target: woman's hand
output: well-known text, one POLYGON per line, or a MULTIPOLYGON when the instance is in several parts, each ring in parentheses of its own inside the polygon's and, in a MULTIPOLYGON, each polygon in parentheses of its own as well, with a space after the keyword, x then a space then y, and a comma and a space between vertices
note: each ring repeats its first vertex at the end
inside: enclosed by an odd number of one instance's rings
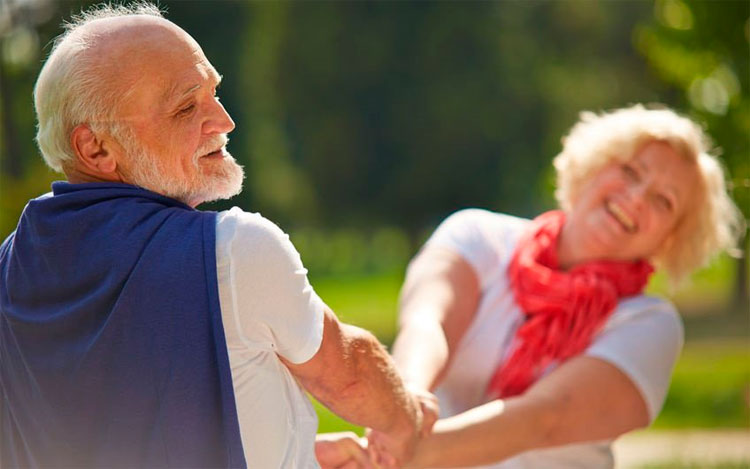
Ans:
POLYGON ((420 404, 420 408, 422 412, 422 424, 420 432, 420 437, 425 437, 431 434, 433 426, 439 417, 439 405, 437 397, 429 391, 421 389, 411 385, 407 385, 406 388, 412 395, 416 397, 420 404))
MULTIPOLYGON (((376 466, 391 469, 400 467, 407 463, 412 459, 414 452, 403 453, 399 458, 394 454, 393 449, 404 445, 404 441, 398 441, 398 437, 377 431, 368 430, 367 434, 368 446, 368 450, 371 459, 376 466)), ((417 438, 422 439, 430 435, 433 427, 439 416, 439 407, 437 398, 431 393, 413 386, 407 385, 407 390, 415 400, 419 402, 420 409, 422 414, 420 430, 417 438)))
POLYGON ((371 460, 367 450, 367 438, 361 438, 352 432, 340 432, 336 433, 331 433, 319 434, 316 436, 315 451, 316 458, 322 469, 377 469, 377 467, 371 460))

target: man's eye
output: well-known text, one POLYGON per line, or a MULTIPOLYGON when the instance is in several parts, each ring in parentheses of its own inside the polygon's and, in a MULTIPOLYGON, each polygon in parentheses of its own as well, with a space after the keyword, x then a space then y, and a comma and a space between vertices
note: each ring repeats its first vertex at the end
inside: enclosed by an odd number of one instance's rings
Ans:
POLYGON ((189 114, 195 107, 194 103, 189 105, 182 108, 178 111, 177 115, 181 116, 189 114))

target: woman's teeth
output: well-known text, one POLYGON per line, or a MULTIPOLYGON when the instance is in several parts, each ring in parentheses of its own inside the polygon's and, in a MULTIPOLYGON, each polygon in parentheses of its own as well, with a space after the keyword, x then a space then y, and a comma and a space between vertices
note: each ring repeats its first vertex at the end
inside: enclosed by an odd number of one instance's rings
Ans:
POLYGON ((636 228, 635 223, 618 205, 610 201, 608 201, 606 206, 608 210, 625 228, 629 232, 634 232, 636 228))

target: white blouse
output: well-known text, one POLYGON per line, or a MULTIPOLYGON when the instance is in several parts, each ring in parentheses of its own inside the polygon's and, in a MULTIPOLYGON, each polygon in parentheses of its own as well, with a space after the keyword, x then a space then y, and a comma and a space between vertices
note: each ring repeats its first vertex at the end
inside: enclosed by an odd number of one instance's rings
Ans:
MULTIPOLYGON (((458 345, 453 361, 436 393, 440 401, 441 417, 452 416, 492 400, 485 393, 489 381, 501 361, 506 359, 514 336, 523 319, 522 313, 514 299, 506 273, 514 248, 528 220, 478 209, 468 209, 457 212, 446 219, 427 242, 426 247, 449 249, 461 255, 474 269, 480 284, 480 299, 475 319, 458 345)), ((621 301, 603 329, 597 334, 584 354, 604 360, 614 365, 632 380, 644 398, 652 422, 659 413, 668 389, 672 370, 683 344, 683 327, 675 308, 665 300, 639 294, 621 301)), ((485 467, 500 469, 572 468, 614 468, 610 440, 529 451, 500 463, 485 467)))

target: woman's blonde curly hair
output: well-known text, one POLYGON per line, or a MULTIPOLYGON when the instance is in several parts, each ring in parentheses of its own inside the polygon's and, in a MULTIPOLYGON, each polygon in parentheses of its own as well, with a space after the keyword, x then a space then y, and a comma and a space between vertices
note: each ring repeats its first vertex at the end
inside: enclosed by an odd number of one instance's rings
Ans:
POLYGON ((563 149, 553 161, 557 176, 556 198, 562 209, 568 212, 574 206, 586 181, 611 161, 624 162, 630 160, 641 147, 650 141, 662 141, 669 144, 684 157, 697 163, 700 179, 695 205, 683 215, 671 236, 652 260, 656 266, 665 270, 674 285, 694 270, 705 265, 723 250, 737 255, 736 245, 745 229, 745 221, 727 191, 724 171, 718 159, 710 153, 712 144, 702 128, 691 120, 665 108, 647 108, 640 104, 599 114, 588 112, 581 113, 579 121, 563 139, 563 149))

